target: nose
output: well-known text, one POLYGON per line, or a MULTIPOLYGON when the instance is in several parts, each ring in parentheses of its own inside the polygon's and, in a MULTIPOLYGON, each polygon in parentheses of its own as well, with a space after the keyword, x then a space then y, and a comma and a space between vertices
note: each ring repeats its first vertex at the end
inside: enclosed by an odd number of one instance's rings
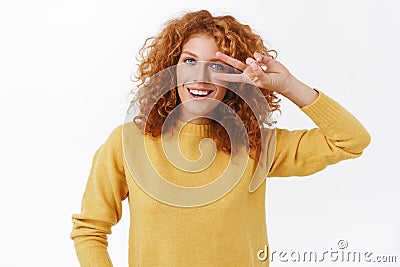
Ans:
POLYGON ((195 79, 194 80, 198 82, 210 82, 210 76, 208 68, 208 62, 199 62, 198 67, 196 71, 195 79))

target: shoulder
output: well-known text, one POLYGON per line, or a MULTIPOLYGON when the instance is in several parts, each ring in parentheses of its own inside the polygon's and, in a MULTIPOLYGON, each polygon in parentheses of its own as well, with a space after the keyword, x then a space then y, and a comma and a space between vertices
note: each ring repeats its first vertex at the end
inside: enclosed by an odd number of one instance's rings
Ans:
POLYGON ((123 134, 124 124, 120 124, 111 129, 111 130, 107 137, 102 144, 99 149, 97 153, 101 152, 102 154, 106 154, 110 156, 117 157, 115 156, 120 157, 119 155, 121 155, 123 150, 123 134))
POLYGON ((117 150, 122 151, 122 148, 125 142, 132 139, 136 139, 142 136, 141 132, 137 126, 133 122, 129 122, 127 123, 119 124, 112 129, 111 132, 105 142, 104 145, 108 147, 112 147, 113 150, 117 150))
POLYGON ((111 131, 105 143, 113 144, 114 145, 120 143, 122 140, 124 124, 120 124, 120 125, 115 126, 111 131))

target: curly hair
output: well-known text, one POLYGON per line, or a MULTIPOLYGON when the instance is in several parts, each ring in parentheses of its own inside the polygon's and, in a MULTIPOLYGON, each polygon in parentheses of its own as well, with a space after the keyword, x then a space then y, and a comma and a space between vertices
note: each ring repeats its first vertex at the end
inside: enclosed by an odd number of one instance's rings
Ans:
MULTIPOLYGON (((160 136, 164 130, 167 131, 175 125, 164 125, 166 118, 180 102, 175 82, 170 72, 159 74, 165 70, 177 65, 181 54, 183 45, 193 36, 202 34, 213 36, 220 51, 243 62, 249 57, 253 57, 254 51, 270 56, 273 51, 276 57, 276 51, 267 49, 261 37, 253 32, 249 26, 242 24, 230 15, 218 16, 213 16, 206 10, 189 12, 180 17, 168 21, 158 35, 147 38, 139 52, 139 63, 136 77, 138 92, 131 91, 136 95, 133 101, 138 107, 140 113, 132 120, 144 133, 156 137, 160 136), (171 86, 170 90, 162 92, 161 88, 171 86)), ((269 116, 273 111, 279 110, 279 104, 280 100, 274 92, 266 90, 260 90, 264 98, 252 96, 252 103, 248 103, 232 90, 228 90, 222 102, 231 108, 236 114, 224 114, 223 119, 223 127, 214 121, 217 127, 213 127, 212 137, 215 142, 217 148, 225 152, 235 154, 238 149, 238 143, 243 143, 245 132, 237 132, 233 135, 234 140, 230 140, 225 126, 234 131, 240 129, 236 116, 242 120, 248 135, 248 142, 247 147, 257 153, 249 155, 253 158, 257 157, 261 143, 260 127, 264 124, 271 124, 269 116)), ((250 90, 245 92, 252 94, 250 90)), ((244 87, 249 86, 242 83, 244 87)))

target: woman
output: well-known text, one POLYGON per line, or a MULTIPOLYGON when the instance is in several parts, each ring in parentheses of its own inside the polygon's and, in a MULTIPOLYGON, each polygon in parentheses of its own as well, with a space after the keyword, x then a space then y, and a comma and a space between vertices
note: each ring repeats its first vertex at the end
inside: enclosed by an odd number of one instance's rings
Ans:
POLYGON ((262 250, 268 246, 265 212, 265 177, 309 175, 342 160, 359 157, 370 141, 370 136, 361 124, 346 110, 319 90, 313 89, 297 80, 284 66, 272 57, 272 52, 265 47, 261 38, 231 16, 213 17, 208 11, 202 10, 171 20, 157 36, 146 41, 141 52, 142 58, 138 72, 139 89, 134 103, 139 113, 114 130, 95 155, 82 203, 82 213, 73 215, 74 226, 71 234, 81 266, 112 266, 107 250, 107 234, 111 234, 111 227, 120 220, 123 200, 129 197, 130 213, 129 266, 269 266, 268 251, 262 250), (274 129, 271 114, 279 109, 278 93, 296 104, 319 128, 294 131, 274 129), (214 144, 201 141, 210 138, 214 144))

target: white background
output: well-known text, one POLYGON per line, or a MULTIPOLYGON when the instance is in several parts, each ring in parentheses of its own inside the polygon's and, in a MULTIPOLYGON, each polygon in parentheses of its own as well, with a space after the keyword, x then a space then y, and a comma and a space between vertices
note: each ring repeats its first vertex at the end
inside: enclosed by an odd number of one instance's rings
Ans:
MULTIPOLYGON (((126 96, 135 85, 129 78, 135 73, 136 56, 145 39, 157 33, 164 22, 187 11, 207 8, 215 15, 232 14, 242 22, 248 24, 265 39, 268 45, 279 52, 279 59, 301 80, 314 87, 319 88, 345 106, 366 126, 372 137, 372 142, 361 158, 340 163, 310 177, 300 178, 270 179, 267 183, 267 222, 271 251, 313 250, 321 253, 326 250, 337 249, 337 241, 344 238, 349 244, 349 251, 369 251, 377 255, 395 255, 400 262, 399 169, 399 110, 398 97, 400 69, 400 6, 399 1, 310 1, 189 1, 166 1, 155 4, 151 1, 62 1, 24 1, 2 2, 0 10, 0 105, 1 123, 0 156, 1 162, 0 211, 1 249, 0 266, 79 266, 69 234, 72 227, 71 215, 80 211, 80 203, 94 152, 116 126, 123 122, 128 105, 126 96)), ((112 231, 109 250, 115 266, 127 266, 128 209, 125 202, 123 219, 112 231)), ((284 100, 282 108, 283 113, 278 126, 292 129, 313 127, 312 122, 292 104, 284 100)), ((270 266, 309 266, 296 263, 282 263, 276 260, 270 266)), ((333 267, 341 264, 328 263, 333 267)))

